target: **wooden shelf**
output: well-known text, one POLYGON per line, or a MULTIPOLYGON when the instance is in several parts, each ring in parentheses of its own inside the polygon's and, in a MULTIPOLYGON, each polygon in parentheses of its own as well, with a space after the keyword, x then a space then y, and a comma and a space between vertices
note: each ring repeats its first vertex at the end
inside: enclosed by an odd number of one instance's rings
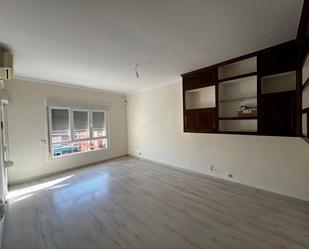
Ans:
POLYGON ((303 85, 302 88, 303 92, 308 86, 309 88, 309 77, 303 85))
POLYGON ((195 112, 209 110, 217 108, 215 107, 209 107, 205 108, 201 108, 189 109, 185 109, 185 111, 190 111, 190 112, 194 111, 195 112))
POLYGON ((255 116, 253 117, 220 117, 219 120, 254 120, 258 118, 255 116))
POLYGON ((250 97, 246 97, 231 99, 222 100, 218 101, 221 103, 234 102, 236 102, 243 101, 253 99, 257 99, 257 96, 252 96, 250 97))
POLYGON ((304 140, 308 143, 309 143, 309 138, 305 137, 303 137, 304 140))
POLYGON ((309 107, 308 107, 304 109, 303 108, 302 113, 309 113, 309 107))
POLYGON ((219 133, 223 134, 227 134, 240 135, 258 135, 258 132, 250 131, 219 131, 219 133))
POLYGON ((257 72, 251 72, 253 73, 248 73, 244 74, 231 77, 227 78, 221 79, 218 80, 219 83, 231 81, 238 79, 241 79, 249 77, 256 76, 257 74, 257 72))

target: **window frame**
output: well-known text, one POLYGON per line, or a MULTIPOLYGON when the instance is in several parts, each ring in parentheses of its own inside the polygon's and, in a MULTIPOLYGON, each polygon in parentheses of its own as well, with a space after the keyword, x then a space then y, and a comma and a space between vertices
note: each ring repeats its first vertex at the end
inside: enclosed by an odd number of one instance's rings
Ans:
POLYGON ((108 150, 110 145, 109 132, 109 125, 108 127, 109 119, 108 110, 104 109, 92 108, 79 108, 63 106, 49 105, 47 106, 48 118, 48 143, 49 147, 48 149, 49 159, 57 159, 73 155, 90 152, 104 150, 108 150), (52 110, 55 109, 68 110, 69 114, 69 130, 70 140, 62 142, 56 143, 52 143, 52 110), (100 140, 105 138, 107 142, 106 148, 101 148, 88 151, 75 152, 58 156, 55 156, 53 150, 53 145, 58 144, 75 143, 80 142, 87 141, 91 142, 96 140, 100 140), (88 115, 88 125, 89 137, 81 139, 74 139, 74 116, 73 111, 87 111, 88 115), (93 112, 104 112, 104 122, 105 136, 93 137, 93 129, 92 124, 93 120, 92 115, 93 112))

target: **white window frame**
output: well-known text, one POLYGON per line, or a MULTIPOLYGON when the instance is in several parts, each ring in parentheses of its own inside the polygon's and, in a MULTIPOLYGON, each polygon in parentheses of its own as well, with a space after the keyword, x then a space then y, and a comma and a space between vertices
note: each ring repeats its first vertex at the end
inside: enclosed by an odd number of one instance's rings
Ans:
POLYGON ((94 152, 95 151, 106 150, 110 147, 109 130, 109 118, 108 111, 104 109, 79 108, 59 106, 53 106, 47 106, 48 112, 48 133, 49 147, 48 151, 50 159, 54 159, 61 158, 82 153, 94 152), (68 141, 56 143, 52 143, 52 109, 61 109, 69 111, 69 132, 70 138, 68 141), (100 140, 105 138, 107 142, 106 148, 101 148, 93 150, 80 152, 75 152, 58 156, 54 156, 53 149, 53 144, 62 144, 79 142, 100 140), (74 126, 73 111, 88 111, 88 123, 89 137, 81 139, 74 139, 74 126), (105 136, 93 137, 92 118, 92 112, 104 112, 104 120, 105 136))

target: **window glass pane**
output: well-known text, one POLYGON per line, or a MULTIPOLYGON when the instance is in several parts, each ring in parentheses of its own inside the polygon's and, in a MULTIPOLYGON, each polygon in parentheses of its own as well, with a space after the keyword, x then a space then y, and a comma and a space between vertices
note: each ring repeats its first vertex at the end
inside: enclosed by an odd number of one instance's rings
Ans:
POLYGON ((69 110, 67 109, 51 109, 51 135, 52 143, 56 143, 68 141, 70 140, 70 136, 69 119, 69 110))
POLYGON ((52 126, 52 131, 65 131, 69 130, 69 110, 65 109, 53 109, 51 110, 52 126))
POLYGON ((90 142, 89 140, 87 141, 76 142, 74 143, 74 147, 73 151, 76 152, 83 152, 90 151, 91 149, 90 142))
POLYGON ((93 132, 92 136, 95 137, 99 137, 106 136, 105 118, 105 112, 94 111, 93 113, 92 111, 92 124, 93 132))
POLYGON ((88 126, 89 128, 88 121, 88 112, 86 111, 73 111, 73 115, 74 133, 74 139, 78 139, 89 138, 89 131, 88 126))
POLYGON ((62 156, 63 155, 70 154, 74 152, 74 147, 72 143, 65 143, 61 144, 53 144, 52 147, 54 157, 62 156))
POLYGON ((51 135, 52 143, 58 143, 68 141, 70 140, 70 132, 68 131, 60 131, 58 132, 51 132, 51 135))
POLYGON ((107 139, 99 139, 95 140, 92 140, 91 143, 91 148, 92 150, 105 149, 107 148, 107 139))

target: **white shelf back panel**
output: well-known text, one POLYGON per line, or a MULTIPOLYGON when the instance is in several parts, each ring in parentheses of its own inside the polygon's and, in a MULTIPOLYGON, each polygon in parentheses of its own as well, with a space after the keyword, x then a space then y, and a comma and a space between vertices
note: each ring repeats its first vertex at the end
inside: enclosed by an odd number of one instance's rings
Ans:
POLYGON ((233 63, 229 64, 219 67, 219 72, 218 70, 219 76, 218 74, 219 79, 223 79, 248 73, 256 72, 257 70, 257 61, 256 57, 252 57, 250 58, 233 63))
POLYGON ((309 108, 309 91, 307 88, 304 92, 303 90, 302 103, 302 107, 303 109, 308 108, 309 108))
POLYGON ((305 62, 303 67, 302 70, 302 83, 304 84, 309 77, 309 55, 308 55, 305 62))
POLYGON ((308 136, 307 131, 307 114, 305 113, 303 114, 302 115, 302 132, 303 136, 307 137, 308 136))
POLYGON ((257 130, 257 120, 220 120, 219 123, 219 130, 222 131, 232 131, 249 132, 256 132, 257 130))
POLYGON ((208 108, 216 107, 216 99, 215 86, 209 86, 211 87, 206 87, 192 90, 190 91, 186 91, 186 96, 185 94, 186 100, 186 109, 208 108))
POLYGON ((263 77, 262 79, 261 86, 261 90, 262 94, 274 93, 287 91, 296 90, 296 73, 297 72, 294 71, 290 72, 284 73, 263 77))

